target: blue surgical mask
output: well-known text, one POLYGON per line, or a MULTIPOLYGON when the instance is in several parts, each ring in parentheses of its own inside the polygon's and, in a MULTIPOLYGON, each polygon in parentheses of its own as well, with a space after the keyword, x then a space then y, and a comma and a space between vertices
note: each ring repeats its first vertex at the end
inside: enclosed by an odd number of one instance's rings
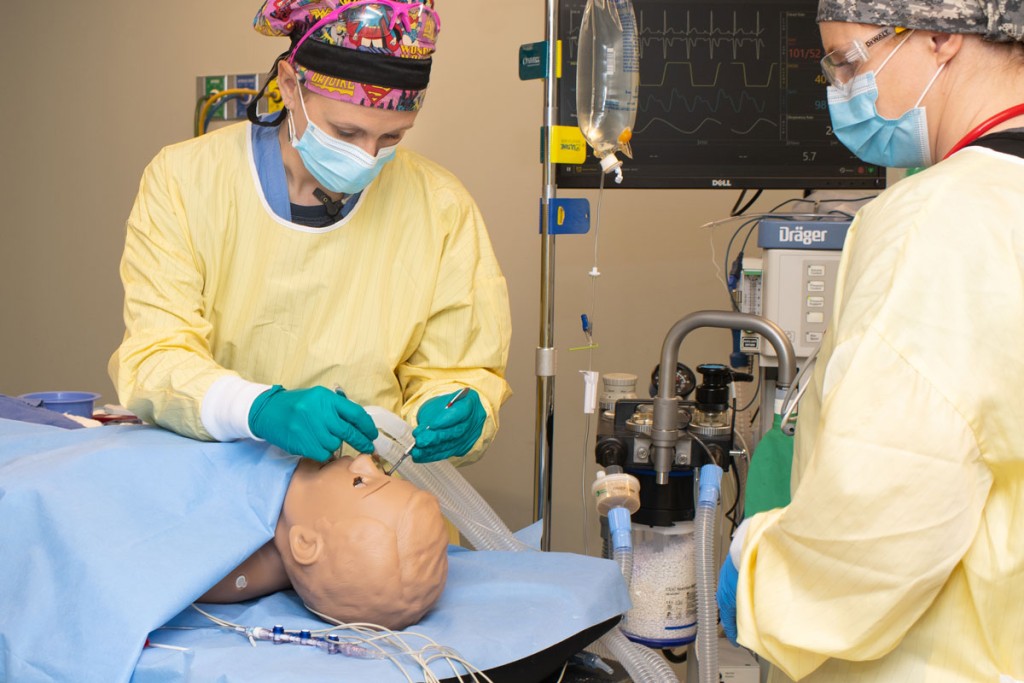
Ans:
POLYGON ((293 147, 298 151, 305 167, 324 188, 332 192, 352 195, 365 189, 377 176, 386 163, 392 159, 396 150, 395 146, 381 148, 374 157, 359 147, 333 137, 327 134, 312 122, 305 107, 301 86, 298 91, 300 101, 307 123, 306 129, 301 138, 296 140, 293 118, 288 116, 289 138, 293 147))
POLYGON ((927 166, 932 163, 926 111, 920 105, 946 64, 941 64, 913 108, 897 119, 888 119, 878 113, 876 105, 878 93, 875 77, 907 40, 903 40, 876 71, 859 74, 842 88, 828 87, 828 102, 834 134, 852 153, 865 162, 882 166, 904 168, 927 166))

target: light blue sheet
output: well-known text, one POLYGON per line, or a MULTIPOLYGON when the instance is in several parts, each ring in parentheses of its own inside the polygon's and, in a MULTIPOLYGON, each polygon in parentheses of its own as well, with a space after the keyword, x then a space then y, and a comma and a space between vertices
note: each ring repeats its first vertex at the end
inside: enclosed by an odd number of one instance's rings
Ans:
MULTIPOLYGON (((386 662, 352 659, 301 646, 260 643, 254 649, 243 637, 217 628, 187 606, 271 537, 295 460, 262 443, 211 444, 193 441, 150 427, 111 427, 71 431, 0 420, 0 681, 81 681, 149 683, 167 681, 274 682, 284 680, 407 680, 386 662), (141 647, 150 631, 152 642, 189 648, 186 652, 141 647), (165 625, 200 627, 188 630, 158 628, 165 625)), ((493 668, 524 658, 624 612, 630 606, 625 585, 614 562, 571 554, 476 552, 452 548, 448 583, 438 605, 413 629, 457 650, 479 669, 493 668)), ((220 617, 253 627, 322 628, 289 590, 248 603, 204 606, 220 617)), ((433 670, 443 677, 452 673, 438 663, 433 670)))
MULTIPOLYGON (((408 629, 456 649, 464 658, 482 671, 523 659, 629 609, 628 595, 617 566, 611 561, 565 553, 474 551, 450 548, 449 582, 437 606, 418 624, 408 629)), ((298 645, 257 642, 255 648, 242 636, 217 628, 196 612, 188 609, 169 623, 173 626, 195 627, 199 630, 159 630, 150 635, 154 643, 190 648, 185 652, 146 648, 131 683, 177 683, 184 680, 247 683, 366 681, 407 681, 403 674, 388 661, 353 659, 298 645)), ((204 609, 230 622, 269 628, 279 623, 289 629, 324 628, 324 624, 311 616, 290 590, 247 603, 235 605, 201 605, 204 609)), ((415 682, 425 680, 418 667, 405 658, 406 671, 415 682)), ((452 669, 436 662, 431 668, 440 678, 453 677, 452 669)), ((415 648, 426 644, 410 636, 406 641, 415 648)))
POLYGON ((148 632, 168 621, 268 540, 272 534, 296 460, 255 441, 229 444, 196 442, 153 427, 121 426, 70 431, 48 426, 0 420, 0 681, 92 681, 111 683, 129 680, 148 632))

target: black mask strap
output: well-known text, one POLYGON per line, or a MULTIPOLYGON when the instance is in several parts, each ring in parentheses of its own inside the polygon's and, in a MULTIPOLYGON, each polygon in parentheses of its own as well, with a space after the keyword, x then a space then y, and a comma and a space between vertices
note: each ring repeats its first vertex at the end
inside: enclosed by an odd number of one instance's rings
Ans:
POLYGON ((278 64, 291 53, 291 48, 276 58, 271 68, 263 85, 257 94, 252 98, 247 106, 246 111, 248 120, 255 125, 266 127, 277 127, 285 120, 287 113, 285 109, 281 110, 276 118, 265 120, 260 119, 257 112, 259 100, 265 95, 271 81, 277 77, 278 73, 278 64))

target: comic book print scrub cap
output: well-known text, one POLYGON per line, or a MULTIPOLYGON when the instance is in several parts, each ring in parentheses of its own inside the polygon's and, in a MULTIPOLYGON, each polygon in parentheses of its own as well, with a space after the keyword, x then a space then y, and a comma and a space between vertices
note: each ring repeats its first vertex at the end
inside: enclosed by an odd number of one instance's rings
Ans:
POLYGON ((266 0, 254 19, 254 28, 266 36, 289 36, 293 44, 286 58, 294 66, 302 84, 312 92, 337 100, 380 109, 407 111, 419 111, 424 99, 440 24, 433 0, 266 0))
POLYGON ((861 23, 879 26, 903 27, 955 34, 979 34, 986 40, 996 42, 1024 42, 1024 0, 820 0, 817 18, 819 22, 830 21, 861 23))

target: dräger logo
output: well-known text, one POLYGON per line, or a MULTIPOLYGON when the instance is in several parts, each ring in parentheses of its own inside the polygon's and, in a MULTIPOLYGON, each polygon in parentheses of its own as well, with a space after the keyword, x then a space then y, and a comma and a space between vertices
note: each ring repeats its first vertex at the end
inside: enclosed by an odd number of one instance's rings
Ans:
POLYGON ((779 241, 785 243, 800 243, 807 246, 818 243, 824 243, 827 239, 827 231, 821 230, 806 229, 799 227, 780 226, 779 231, 779 241))

